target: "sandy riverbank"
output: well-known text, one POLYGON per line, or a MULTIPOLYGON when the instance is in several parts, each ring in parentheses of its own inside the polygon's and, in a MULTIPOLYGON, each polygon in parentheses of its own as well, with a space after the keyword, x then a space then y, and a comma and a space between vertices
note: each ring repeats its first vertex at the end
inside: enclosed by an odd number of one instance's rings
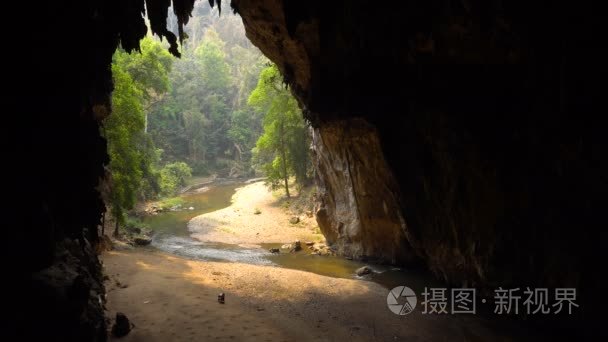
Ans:
POLYGON ((309 218, 305 215, 300 216, 301 222, 292 225, 289 220, 292 216, 280 205, 280 201, 270 192, 263 182, 255 182, 238 189, 232 199, 232 204, 227 208, 198 216, 189 222, 188 227, 193 237, 205 242, 209 241, 245 245, 265 243, 287 243, 298 239, 302 241, 318 241, 323 240, 322 234, 315 234, 316 222, 314 217, 309 218), (261 213, 255 214, 256 208, 261 213))
POLYGON ((135 325, 130 334, 118 340, 123 341, 361 341, 464 341, 507 340, 491 334, 468 317, 422 315, 419 311, 406 316, 395 315, 388 310, 386 303, 387 290, 375 283, 360 280, 332 278, 311 273, 275 267, 235 263, 193 261, 150 250, 137 249, 132 251, 108 252, 103 256, 106 272, 110 278, 106 283, 108 294, 108 315, 113 318, 117 311, 124 312, 135 325), (219 292, 225 292, 226 304, 219 304, 216 299, 219 292), (115 285, 118 281, 126 289, 115 285))
MULTIPOLYGON (((164 253, 151 248, 137 248, 132 250, 107 252, 102 256, 105 274, 110 278, 106 281, 108 317, 114 318, 117 312, 124 312, 135 326, 130 334, 116 341, 366 341, 509 341, 514 340, 486 329, 482 319, 468 315, 423 315, 421 308, 406 316, 395 315, 387 307, 388 290, 377 283, 355 279, 332 278, 313 273, 272 266, 264 266, 233 262, 195 261, 164 253), (217 295, 225 292, 226 304, 217 303, 217 295)), ((256 244, 268 242, 288 242, 298 239, 302 241, 320 239, 314 232, 315 223, 313 218, 304 218, 304 222, 293 225, 289 223, 290 216, 260 181, 240 188, 234 196, 232 205, 224 209, 196 217, 189 223, 195 237, 202 240, 238 244, 256 244), (258 215, 253 213, 256 208, 262 212, 258 215)))

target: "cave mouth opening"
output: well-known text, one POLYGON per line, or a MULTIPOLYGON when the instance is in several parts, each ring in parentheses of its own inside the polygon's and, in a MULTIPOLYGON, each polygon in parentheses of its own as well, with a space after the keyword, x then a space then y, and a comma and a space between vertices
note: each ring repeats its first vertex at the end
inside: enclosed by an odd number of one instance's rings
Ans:
MULTIPOLYGON (((313 253, 331 254, 313 216, 313 172, 310 149, 310 128, 279 70, 247 38, 238 13, 220 15, 219 8, 197 1, 187 25, 182 28, 170 7, 167 25, 168 32, 186 37, 178 51, 150 35, 143 38, 137 50, 129 52, 121 45, 112 58, 114 88, 112 95, 112 113, 102 121, 101 133, 108 143, 109 161, 106 178, 99 187, 109 213, 102 216, 101 233, 129 244, 151 244, 165 251, 186 253, 190 258, 273 263, 270 259, 259 255, 284 250, 303 250, 313 253), (221 225, 213 222, 217 218, 193 219, 229 207, 236 212, 246 212, 252 221, 245 224, 234 214, 221 225), (236 186, 248 188, 236 194, 240 203, 230 203, 236 186), (256 245, 261 250, 245 249, 237 252, 240 245, 256 245), (217 236, 218 231, 229 231, 238 237, 217 236), (172 58, 166 49, 180 57, 172 58), (197 248, 201 239, 207 244, 197 248)), ((286 264, 297 267, 304 260, 298 259, 286 264)))

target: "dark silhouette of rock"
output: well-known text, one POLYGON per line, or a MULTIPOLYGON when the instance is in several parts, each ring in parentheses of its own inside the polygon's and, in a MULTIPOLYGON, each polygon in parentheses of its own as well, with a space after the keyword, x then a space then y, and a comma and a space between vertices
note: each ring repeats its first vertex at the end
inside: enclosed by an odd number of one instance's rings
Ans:
POLYGON ((363 267, 357 269, 355 272, 358 276, 363 276, 372 273, 372 269, 367 266, 363 266, 363 267))
POLYGON ((302 249, 301 246, 301 242, 298 240, 296 240, 293 244, 293 251, 300 251, 302 249))
POLYGON ((116 337, 121 337, 125 336, 131 331, 132 325, 128 318, 127 317, 124 313, 118 312, 116 315, 116 319, 114 324, 112 328, 112 335, 116 337))

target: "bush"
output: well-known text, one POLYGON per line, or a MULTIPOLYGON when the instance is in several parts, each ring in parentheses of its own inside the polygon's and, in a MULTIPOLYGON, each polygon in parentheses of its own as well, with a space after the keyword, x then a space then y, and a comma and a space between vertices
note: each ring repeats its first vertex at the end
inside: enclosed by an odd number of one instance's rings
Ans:
POLYGON ((163 209, 163 210, 168 209, 175 207, 180 207, 184 205, 185 204, 185 200, 181 197, 172 197, 170 198, 164 199, 157 203, 158 206, 163 209))
POLYGON ((175 163, 168 164, 163 167, 160 172, 160 183, 161 195, 166 196, 172 196, 176 194, 180 188, 186 186, 186 179, 191 177, 192 171, 190 167, 186 163, 182 162, 173 162, 175 163))

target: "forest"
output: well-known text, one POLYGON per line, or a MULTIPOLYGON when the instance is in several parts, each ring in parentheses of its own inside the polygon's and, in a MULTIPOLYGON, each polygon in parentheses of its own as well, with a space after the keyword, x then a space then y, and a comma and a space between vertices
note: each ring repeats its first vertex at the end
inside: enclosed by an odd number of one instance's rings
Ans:
POLYGON ((218 16, 217 10, 200 4, 195 7, 190 25, 186 27, 187 38, 181 49, 181 58, 175 58, 168 51, 168 44, 148 35, 141 43, 139 52, 128 53, 119 48, 113 57, 112 70, 114 81, 114 91, 112 97, 112 114, 103 123, 101 133, 107 139, 110 162, 107 168, 107 180, 101 185, 102 195, 116 224, 116 232, 137 203, 176 196, 192 176, 214 176, 222 178, 266 177, 267 183, 272 189, 284 189, 286 197, 290 197, 289 186, 290 182, 299 187, 309 184, 312 177, 312 166, 310 160, 310 131, 297 103, 284 83, 278 68, 262 55, 260 51, 247 40, 240 17, 227 13, 218 16))

